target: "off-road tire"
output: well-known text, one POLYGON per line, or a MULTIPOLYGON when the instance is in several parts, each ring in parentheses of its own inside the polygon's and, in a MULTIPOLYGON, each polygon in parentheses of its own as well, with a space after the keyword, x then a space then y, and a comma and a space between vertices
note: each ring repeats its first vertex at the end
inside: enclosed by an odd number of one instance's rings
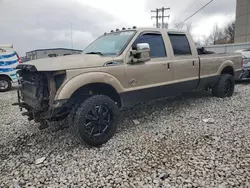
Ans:
POLYGON ((43 130, 49 127, 49 121, 45 120, 41 120, 39 123, 38 129, 41 130, 43 130))
POLYGON ((118 120, 120 113, 118 108, 114 101, 108 97, 103 95, 95 95, 88 98, 77 108, 74 120, 74 122, 72 125, 73 132, 80 140, 84 141, 87 145, 92 146, 96 146, 94 147, 100 146, 107 142, 115 133, 117 128, 118 122, 118 120), (103 109, 106 109, 108 115, 109 121, 108 126, 106 125, 100 125, 101 124, 100 121, 103 121, 105 117, 103 116, 105 112, 102 112, 103 114, 99 116, 99 119, 93 121, 97 123, 94 123, 87 118, 89 115, 93 117, 98 117, 99 111, 100 110, 96 111, 96 110, 100 108, 101 105, 103 109), (90 124, 91 121, 91 128, 90 128, 93 133, 92 127, 94 127, 94 130, 99 129, 100 126, 105 126, 103 133, 99 137, 91 135, 88 131, 88 124, 90 124), (94 115, 93 111, 94 109, 98 114, 94 115), (90 115, 91 112, 93 115, 90 115), (98 122, 99 121, 100 124, 99 125, 98 122))
POLYGON ((5 89, 1 89, 0 87, 0 92, 5 92, 10 90, 12 86, 11 80, 7 77, 3 76, 0 76, 0 81, 3 80, 7 82, 8 83, 8 87, 5 89))
POLYGON ((226 74, 222 74, 219 79, 215 86, 212 89, 212 94, 213 96, 221 98, 230 97, 233 95, 235 86, 235 81, 232 75, 226 74))

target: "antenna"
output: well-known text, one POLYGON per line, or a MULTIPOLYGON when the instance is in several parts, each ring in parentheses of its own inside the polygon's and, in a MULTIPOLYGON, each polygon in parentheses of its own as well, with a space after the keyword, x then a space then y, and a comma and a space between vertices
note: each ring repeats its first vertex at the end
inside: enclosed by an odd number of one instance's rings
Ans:
POLYGON ((73 52, 73 40, 72 27, 72 22, 70 22, 70 26, 71 36, 71 44, 72 54, 73 52))

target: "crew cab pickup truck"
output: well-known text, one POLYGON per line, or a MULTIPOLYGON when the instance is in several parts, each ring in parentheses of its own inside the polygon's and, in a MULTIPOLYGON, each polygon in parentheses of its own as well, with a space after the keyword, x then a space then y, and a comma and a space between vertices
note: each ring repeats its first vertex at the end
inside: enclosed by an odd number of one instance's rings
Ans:
POLYGON ((89 45, 81 55, 74 55, 30 61, 17 66, 19 76, 18 105, 27 110, 23 115, 27 115, 29 120, 34 120, 41 123, 41 128, 45 128, 46 122, 55 121, 62 121, 67 122, 75 131, 81 140, 92 146, 100 146, 109 140, 115 133, 117 127, 119 112, 122 109, 130 107, 138 103, 202 89, 211 89, 213 96, 222 98, 229 97, 233 95, 235 85, 234 80, 240 75, 242 67, 242 57, 239 55, 225 55, 209 54, 198 56, 196 47, 191 35, 182 31, 151 28, 140 28, 126 29, 112 31, 101 36, 89 45))

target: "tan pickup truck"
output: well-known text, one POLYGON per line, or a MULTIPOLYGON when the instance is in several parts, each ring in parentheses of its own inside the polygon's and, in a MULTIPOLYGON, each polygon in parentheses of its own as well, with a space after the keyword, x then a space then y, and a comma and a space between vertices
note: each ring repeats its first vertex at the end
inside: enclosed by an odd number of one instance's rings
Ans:
POLYGON ((198 56, 196 47, 190 34, 181 31, 150 28, 140 28, 126 29, 112 31, 101 36, 88 46, 82 54, 69 56, 36 60, 21 64, 17 66, 18 70, 20 87, 18 91, 18 105, 27 110, 22 115, 27 115, 29 120, 34 120, 41 123, 42 127, 47 124, 44 122, 63 120, 75 129, 80 138, 88 144, 94 146, 101 145, 109 140, 115 133, 120 110, 141 102, 175 95, 181 93, 204 89, 211 89, 213 96, 224 98, 232 96, 234 91, 234 79, 240 76, 242 65, 242 59, 240 55, 220 55, 216 54, 202 55, 198 56))

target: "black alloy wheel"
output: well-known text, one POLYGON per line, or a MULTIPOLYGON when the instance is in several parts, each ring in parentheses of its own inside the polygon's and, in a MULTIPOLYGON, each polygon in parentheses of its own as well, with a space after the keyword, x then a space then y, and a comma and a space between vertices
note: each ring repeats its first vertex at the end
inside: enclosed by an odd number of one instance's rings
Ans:
POLYGON ((232 84, 230 80, 229 79, 225 81, 224 90, 224 96, 228 96, 228 94, 230 91, 232 87, 232 84))
POLYGON ((84 132, 85 130, 87 134, 94 139, 98 139, 98 138, 103 136, 108 130, 113 121, 113 112, 111 108, 105 104, 99 104, 101 105, 97 105, 91 109, 90 109, 88 113, 85 117, 85 127, 84 132))
POLYGON ((91 146, 99 146, 105 143, 115 134, 117 127, 118 118, 120 113, 118 107, 112 99, 106 96, 102 95, 95 95, 88 98, 80 105, 79 104, 75 114, 74 122, 72 125, 75 133, 86 143, 91 146))

